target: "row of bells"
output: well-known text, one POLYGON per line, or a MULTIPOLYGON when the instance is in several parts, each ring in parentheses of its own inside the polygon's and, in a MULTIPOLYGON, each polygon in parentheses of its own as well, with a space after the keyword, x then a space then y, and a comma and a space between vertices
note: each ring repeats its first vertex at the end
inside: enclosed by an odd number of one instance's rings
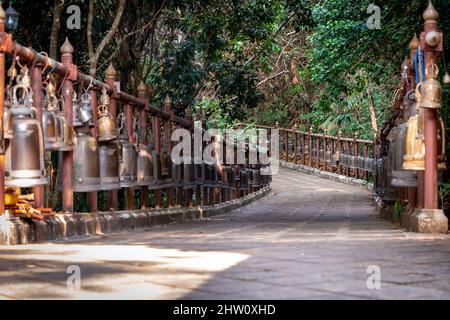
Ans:
MULTIPOLYGON (((418 171, 425 171, 425 142, 423 130, 423 108, 435 108, 436 99, 430 99, 433 95, 430 93, 434 90, 427 88, 420 97, 417 90, 409 92, 405 95, 404 105, 409 117, 407 121, 393 128, 388 138, 389 142, 387 155, 379 159, 375 162, 374 175, 374 188, 375 194, 384 200, 393 202, 397 200, 397 191, 399 187, 414 188, 418 186, 418 171)), ((445 137, 445 128, 442 119, 437 119, 438 137, 438 176, 441 181, 442 173, 446 168, 445 137)), ((430 87, 435 85, 429 83, 430 87)))

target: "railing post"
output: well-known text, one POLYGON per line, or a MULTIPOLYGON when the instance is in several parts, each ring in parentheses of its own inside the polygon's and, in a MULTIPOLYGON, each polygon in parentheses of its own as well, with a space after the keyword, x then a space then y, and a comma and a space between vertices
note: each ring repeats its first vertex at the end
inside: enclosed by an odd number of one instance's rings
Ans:
POLYGON ((315 137, 316 143, 316 168, 319 169, 320 169, 320 140, 319 136, 317 136, 315 137))
MULTIPOLYGON (((170 119, 164 122, 165 130, 165 139, 164 144, 165 143, 167 147, 167 151, 169 159, 171 158, 172 144, 171 138, 172 132, 172 124, 170 119)), ((175 193, 175 189, 172 185, 167 188, 167 200, 169 208, 174 208, 176 205, 175 193)), ((172 102, 171 98, 167 95, 164 102, 164 112, 169 113, 167 114, 172 114, 172 102)), ((175 172, 174 173, 171 167, 171 161, 169 161, 169 172, 173 172, 172 173, 172 181, 174 176, 175 172)))
MULTIPOLYGON (((67 122, 71 127, 73 123, 72 98, 74 88, 73 84, 73 80, 76 80, 76 68, 73 64, 73 54, 74 50, 67 38, 61 49, 61 53, 62 55, 61 60, 63 64, 71 68, 73 74, 68 75, 63 82, 63 94, 65 101, 65 106, 67 114, 67 122)), ((62 183, 63 187, 62 196, 62 206, 64 211, 73 212, 74 197, 72 180, 73 170, 73 151, 62 152, 62 183)), ((96 210, 96 205, 94 209, 96 210)))
POLYGON ((301 164, 304 165, 305 165, 306 161, 305 156, 305 135, 302 131, 301 136, 301 164))
MULTIPOLYGON (((158 116, 154 116, 153 119, 154 142, 154 146, 155 150, 160 156, 161 157, 162 156, 161 151, 161 126, 160 119, 158 116)), ((160 189, 156 189, 154 193, 155 195, 155 204, 156 208, 161 208, 163 205, 162 190, 160 189)))
MULTIPOLYGON (((364 144, 364 164, 365 166, 368 156, 368 149, 367 144, 364 144)), ((364 168, 365 178, 366 181, 368 181, 369 177, 369 172, 365 169, 367 168, 364 168)))
POLYGON ((326 129, 324 129, 323 136, 323 156, 324 166, 324 170, 327 171, 327 164, 326 160, 327 148, 327 142, 326 133, 326 129))
MULTIPOLYGON (((110 87, 114 88, 114 92, 111 98, 109 107, 109 111, 113 120, 116 124, 117 114, 117 99, 116 95, 117 95, 116 89, 114 83, 115 82, 117 73, 112 64, 110 64, 106 71, 106 82, 110 87)), ((107 209, 113 211, 118 209, 118 190, 107 191, 107 209)))
POLYGON ((294 130, 294 163, 297 164, 298 160, 298 154, 297 156, 298 150, 298 127, 296 123, 293 128, 294 130))
POLYGON ((342 173, 342 164, 340 160, 341 160, 342 152, 342 142, 341 140, 342 132, 343 131, 339 130, 338 135, 338 160, 337 158, 338 164, 338 174, 341 175, 342 173))
POLYGON ((355 156, 354 160, 355 176, 356 179, 359 179, 359 169, 357 165, 358 165, 357 159, 358 155, 358 141, 357 143, 358 135, 360 133, 356 132, 354 135, 354 152, 355 156))
MULTIPOLYGON (((89 192, 87 195, 89 212, 94 213, 98 211, 98 193, 96 192, 89 192)), ((93 111, 94 119, 95 126, 97 123, 97 93, 95 89, 91 89, 90 88, 89 93, 91 97, 91 107, 93 111)), ((91 131, 92 136, 96 139, 97 137, 97 131, 96 126, 93 127, 91 131)), ((63 182, 64 184, 64 179, 63 182)))
POLYGON ((308 166, 311 167, 312 165, 312 133, 312 127, 309 128, 308 137, 308 148, 309 146, 308 154, 309 152, 308 166))
POLYGON ((284 132, 285 144, 285 158, 286 162, 289 162, 289 133, 286 129, 284 132))
MULTIPOLYGON (((193 152, 194 148, 193 144, 194 124, 192 112, 192 108, 190 106, 186 109, 185 114, 185 118, 191 125, 190 133, 191 145, 191 159, 189 160, 193 161, 193 152)), ((194 204, 193 199, 194 193, 193 189, 188 188, 190 189, 186 189, 186 199, 187 197, 186 203, 187 207, 192 208, 194 207, 194 204)), ((189 174, 194 174, 194 179, 195 177, 195 167, 194 163, 192 161, 193 165, 189 166, 194 172, 189 174)), ((183 180, 182 182, 184 186, 184 180, 187 178, 183 176, 183 180)), ((183 171, 184 173, 184 169, 183 167, 183 171)))
MULTIPOLYGON (((43 88, 42 82, 42 78, 43 66, 40 64, 34 64, 31 68, 31 86, 33 93, 33 104, 37 111, 37 119, 42 127, 42 107, 43 97, 42 86, 43 88)), ((34 204, 36 208, 41 208, 44 204, 44 186, 37 186, 33 188, 34 198, 34 204)))
POLYGON ((0 133, 0 216, 5 213, 4 193, 5 195, 4 189, 5 179, 4 175, 5 155, 4 126, 4 108, 5 86, 5 52, 10 52, 11 48, 12 36, 6 33, 4 29, 4 21, 6 14, 0 2, 0 126, 1 124, 0 133))
MULTIPOLYGON (((142 144, 148 146, 147 128, 148 124, 147 117, 147 113, 145 109, 148 105, 149 101, 149 98, 147 94, 147 88, 142 80, 137 89, 138 94, 138 98, 145 101, 145 106, 140 108, 139 113, 139 139, 142 144)), ((140 187, 140 205, 141 209, 145 209, 149 207, 149 198, 148 196, 149 192, 147 186, 140 187)))
MULTIPOLYGON (((125 125, 126 126, 129 137, 129 143, 132 144, 134 143, 133 138, 133 105, 129 103, 128 103, 124 105, 125 125)), ((126 209, 129 210, 134 210, 135 208, 135 204, 134 200, 135 192, 134 188, 125 188, 125 193, 126 209)))

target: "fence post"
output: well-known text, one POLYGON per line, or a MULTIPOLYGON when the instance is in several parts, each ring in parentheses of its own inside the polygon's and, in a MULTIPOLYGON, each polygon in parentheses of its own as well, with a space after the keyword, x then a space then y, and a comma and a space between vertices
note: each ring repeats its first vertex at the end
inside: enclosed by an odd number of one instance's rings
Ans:
POLYGON ((298 158, 298 154, 297 156, 298 150, 298 127, 296 123, 293 128, 294 130, 294 163, 297 164, 298 158))
MULTIPOLYGON (((172 133, 172 124, 170 119, 164 122, 165 140, 164 142, 167 147, 167 151, 169 159, 171 157, 172 145, 171 137, 172 133)), ((175 188, 172 186, 167 186, 167 200, 169 208, 174 208, 176 205, 175 192, 175 188)), ((172 101, 168 94, 164 101, 164 107, 163 109, 165 113, 172 114, 172 101)), ((172 164, 170 160, 169 161, 169 171, 171 173, 172 182, 174 177, 175 172, 173 172, 172 168, 172 164)))
MULTIPOLYGON (((72 97, 74 88, 73 84, 73 80, 76 80, 76 68, 73 64, 73 55, 74 49, 66 37, 66 40, 61 48, 62 57, 61 58, 62 63, 70 68, 73 74, 69 74, 63 82, 63 94, 65 101, 65 106, 67 114, 67 123, 72 126, 73 122, 72 97)), ((73 212, 74 197, 72 180, 73 164, 73 151, 62 152, 62 182, 63 186, 62 197, 62 207, 64 211, 73 212)), ((97 210, 96 196, 95 199, 95 205, 91 208, 97 210)))
POLYGON ((360 133, 356 132, 354 135, 354 159, 355 177, 357 179, 359 179, 359 171, 357 159, 358 155, 358 141, 357 143, 358 135, 360 133))
POLYGON ((342 157, 342 143, 341 138, 342 132, 343 131, 339 130, 338 135, 338 160, 337 158, 338 164, 338 174, 341 175, 342 173, 342 165, 341 161, 342 157))
MULTIPOLYGON (((138 98, 145 102, 145 106, 141 107, 139 111, 139 141, 144 145, 148 146, 147 127, 148 125, 146 108, 149 102, 148 97, 147 88, 142 80, 137 89, 138 94, 138 98)), ((141 209, 145 209, 149 207, 148 200, 149 202, 148 196, 149 192, 147 186, 142 186, 140 189, 140 205, 141 209)))
MULTIPOLYGON (((129 103, 128 103, 124 105, 125 125, 126 126, 129 137, 129 143, 133 145, 133 109, 133 105, 129 103)), ((134 188, 125 188, 125 193, 126 209, 129 210, 134 210, 135 208, 135 204, 134 200, 135 192, 134 188)))
POLYGON ((309 147, 308 154, 309 152, 308 166, 311 167, 312 165, 312 132, 313 128, 311 126, 309 129, 308 136, 308 141, 309 147))
MULTIPOLYGON (((92 100, 91 101, 91 107, 93 111, 94 124, 95 124, 94 128, 92 128, 91 133, 93 137, 93 138, 97 139, 97 132, 96 128, 97 120, 97 94, 96 90, 91 88, 89 91, 92 100)), ((94 213, 98 211, 98 193, 96 192, 89 192, 87 195, 89 212, 94 213)), ((63 182, 64 184, 64 179, 63 182)))
MULTIPOLYGON (((160 119, 158 116, 154 116, 153 119, 154 142, 154 147, 156 152, 158 153, 160 157, 162 156, 161 151, 161 126, 160 119)), ((162 191, 161 189, 155 189, 154 193, 155 195, 155 207, 157 208, 161 208, 163 204, 162 191)))
MULTIPOLYGON (((113 88, 113 93, 110 101, 109 110, 115 125, 117 117, 117 92, 114 83, 116 80, 117 73, 112 64, 110 64, 106 71, 106 84, 113 88)), ((118 207, 118 190, 107 191, 107 209, 115 211, 118 207)))

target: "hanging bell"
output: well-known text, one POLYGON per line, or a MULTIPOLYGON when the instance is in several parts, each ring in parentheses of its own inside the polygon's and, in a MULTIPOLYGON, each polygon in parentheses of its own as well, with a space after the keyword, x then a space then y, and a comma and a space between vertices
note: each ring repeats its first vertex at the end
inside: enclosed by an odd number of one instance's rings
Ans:
POLYGON ((58 122, 61 129, 61 135, 59 138, 57 135, 57 140, 58 142, 58 138, 62 139, 62 146, 57 150, 62 151, 71 151, 73 150, 74 138, 74 131, 72 126, 68 123, 67 116, 67 112, 65 108, 63 100, 61 100, 63 105, 60 111, 58 111, 57 116, 57 124, 58 122))
POLYGON ((100 142, 111 141, 117 139, 117 133, 116 126, 113 119, 111 115, 108 111, 108 107, 110 103, 110 99, 108 94, 106 88, 103 88, 98 109, 99 116, 97 122, 97 127, 98 141, 100 142))
POLYGON ((121 132, 118 139, 119 155, 119 173, 120 183, 121 187, 126 188, 132 188, 137 186, 137 153, 135 147, 131 144, 129 140, 129 136, 124 125, 124 114, 122 113, 118 116, 119 128, 119 132, 121 132))
POLYGON ((160 159, 161 165, 162 181, 162 185, 163 183, 164 187, 168 187, 173 185, 172 176, 172 167, 171 160, 167 151, 163 150, 160 159))
POLYGON ((93 192, 102 190, 100 174, 100 157, 99 146, 96 139, 92 137, 88 127, 84 125, 84 127, 77 128, 73 153, 73 186, 74 192, 93 192))
POLYGON ((6 151, 5 168, 5 185, 9 187, 30 187, 47 184, 44 160, 44 145, 43 132, 39 122, 36 118, 36 113, 32 103, 29 73, 26 67, 17 84, 13 89, 11 108, 13 137, 6 151))
POLYGON ((183 166, 183 185, 184 189, 191 189, 196 187, 196 171, 195 167, 198 165, 194 165, 193 160, 191 158, 189 163, 184 163, 183 166))
POLYGON ((432 63, 427 66, 426 71, 426 77, 425 75, 426 81, 422 85, 420 108, 440 109, 442 106, 442 89, 439 81, 437 80, 439 71, 437 65, 432 63))
POLYGON ((154 164, 153 151, 150 147, 140 143, 138 147, 137 170, 137 182, 139 186, 148 186, 152 184, 154 180, 154 164))
POLYGON ((120 184, 119 173, 119 152, 118 145, 116 141, 109 142, 104 142, 99 145, 99 153, 100 175, 100 182, 102 190, 117 190, 121 188, 120 184))
POLYGON ((94 121, 93 122, 94 117, 91 105, 91 101, 92 99, 89 93, 85 92, 81 97, 81 106, 79 110, 79 116, 80 120, 83 124, 87 124, 88 123, 91 128, 95 126, 94 121))
POLYGON ((249 171, 246 169, 242 169, 240 173, 240 180, 239 189, 242 191, 244 191, 248 189, 249 185, 249 171))
POLYGON ((161 159, 160 154, 153 150, 152 152, 153 166, 153 177, 154 177, 151 184, 147 187, 151 190, 159 189, 161 188, 162 180, 162 176, 161 159))
POLYGON ((395 155, 395 142, 391 141, 389 145, 388 155, 386 159, 383 167, 382 178, 382 197, 383 201, 388 202, 394 202, 398 199, 397 194, 397 190, 392 184, 392 175, 393 163, 395 155))
POLYGON ((419 115, 414 115, 416 116, 411 117, 406 124, 407 125, 405 145, 405 154, 403 158, 403 170, 414 170, 421 171, 425 170, 425 149, 424 138, 418 137, 419 131, 419 115))
POLYGON ((73 127, 76 128, 83 126, 83 123, 81 122, 80 115, 80 107, 79 102, 77 98, 77 94, 74 90, 72 100, 72 105, 73 117, 72 115, 73 123, 73 127))
POLYGON ((260 170, 258 167, 257 169, 253 169, 251 170, 252 176, 252 184, 251 182, 252 187, 257 188, 261 187, 260 186, 260 179, 261 177, 260 170))
POLYGON ((407 129, 407 125, 408 124, 404 123, 392 129, 394 132, 394 142, 393 149, 392 178, 391 182, 393 186, 398 187, 417 187, 418 183, 418 176, 416 171, 408 170, 403 170, 403 161, 405 153, 405 148, 407 129))
POLYGON ((42 117, 42 121, 44 137, 45 148, 46 150, 55 151, 59 150, 64 147, 63 139, 64 141, 63 132, 63 125, 57 115, 58 109, 58 100, 55 94, 55 88, 51 82, 45 89, 46 92, 44 100, 44 104, 42 117))

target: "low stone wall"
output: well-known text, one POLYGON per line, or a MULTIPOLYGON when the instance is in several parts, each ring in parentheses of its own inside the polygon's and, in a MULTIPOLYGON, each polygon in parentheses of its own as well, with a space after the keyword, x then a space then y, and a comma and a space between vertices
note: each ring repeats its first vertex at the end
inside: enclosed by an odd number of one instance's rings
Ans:
POLYGON ((279 160, 280 167, 298 171, 307 174, 309 174, 323 178, 339 182, 351 185, 360 186, 370 191, 373 189, 373 184, 361 179, 357 179, 334 173, 329 172, 306 166, 300 164, 296 164, 289 162, 279 160))
POLYGON ((189 220, 202 219, 211 216, 225 213, 244 206, 265 196, 272 190, 269 186, 256 192, 244 197, 216 205, 198 208, 152 209, 145 210, 127 211, 87 213, 58 214, 54 216, 46 217, 44 221, 33 220, 29 219, 22 219, 14 217, 0 216, 0 245, 10 245, 36 243, 75 238, 82 238, 95 235, 99 235, 126 230, 177 223, 189 220))

